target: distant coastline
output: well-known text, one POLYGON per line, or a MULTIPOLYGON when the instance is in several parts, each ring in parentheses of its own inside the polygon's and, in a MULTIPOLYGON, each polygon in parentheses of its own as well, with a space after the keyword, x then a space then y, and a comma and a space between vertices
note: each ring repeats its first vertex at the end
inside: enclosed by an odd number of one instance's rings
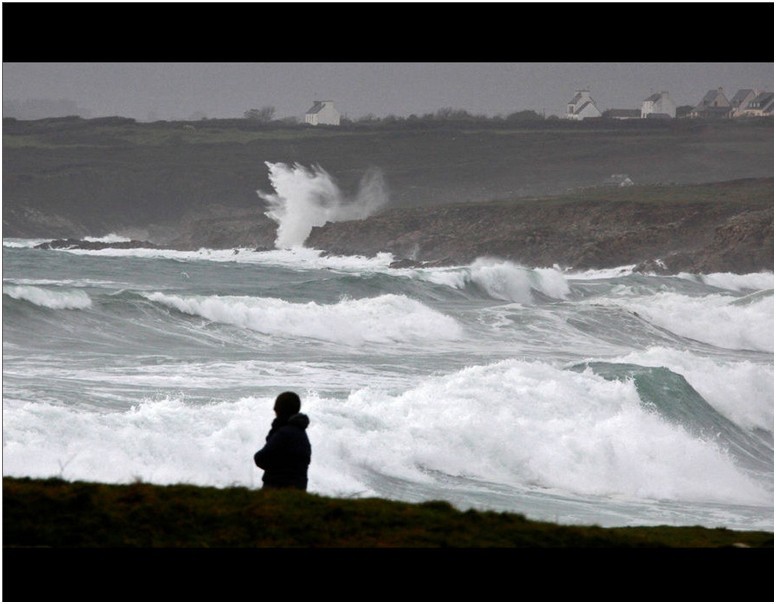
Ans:
POLYGON ((528 265, 597 268, 631 265, 654 271, 745 272, 773 270, 773 119, 709 122, 698 120, 641 120, 636 125, 618 120, 529 122, 482 129, 473 123, 450 122, 433 129, 385 128, 269 128, 242 120, 208 120, 203 124, 166 123, 140 124, 124 118, 70 119, 12 122, 4 129, 3 237, 79 239, 116 233, 172 249, 233 248, 273 249, 279 226, 265 215, 267 206, 256 192, 272 190, 264 163, 272 161, 305 166, 321 165, 347 195, 370 168, 382 171, 390 200, 382 210, 362 221, 353 220, 316 225, 304 245, 333 254, 369 254, 390 252, 407 267, 413 263, 459 264, 488 254, 528 265))

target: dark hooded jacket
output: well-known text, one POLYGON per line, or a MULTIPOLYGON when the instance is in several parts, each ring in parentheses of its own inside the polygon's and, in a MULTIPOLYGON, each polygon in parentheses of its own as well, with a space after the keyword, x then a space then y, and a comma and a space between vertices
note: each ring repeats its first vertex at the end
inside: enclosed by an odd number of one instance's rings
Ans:
POLYGON ((308 481, 307 473, 311 458, 311 446, 306 431, 309 424, 309 418, 304 413, 298 413, 286 419, 278 417, 274 420, 263 448, 255 453, 254 458, 255 465, 264 470, 263 483, 265 487, 284 488, 288 487, 306 490, 308 481))

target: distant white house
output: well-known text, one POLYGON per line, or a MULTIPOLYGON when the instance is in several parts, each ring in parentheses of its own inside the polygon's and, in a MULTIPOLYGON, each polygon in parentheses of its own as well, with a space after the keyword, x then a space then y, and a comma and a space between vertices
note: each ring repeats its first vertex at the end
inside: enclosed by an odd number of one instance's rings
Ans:
POLYGON ((334 102, 329 100, 325 101, 315 101, 312 107, 305 113, 305 123, 313 125, 329 125, 340 126, 340 114, 334 106, 334 102))
POLYGON ((601 117, 601 113, 596 106, 594 101, 590 96, 589 90, 577 90, 575 96, 567 103, 567 108, 566 119, 581 120, 589 118, 601 117))
POLYGON ((774 112, 774 92, 762 92, 748 103, 744 115, 751 116, 773 116, 774 112))
POLYGON ((651 95, 642 102, 641 115, 642 118, 676 118, 676 103, 670 97, 667 91, 662 91, 651 95))
POLYGON ((731 106, 733 109, 733 117, 738 117, 745 114, 749 103, 755 100, 759 93, 757 90, 751 89, 740 89, 732 98, 730 101, 731 106))

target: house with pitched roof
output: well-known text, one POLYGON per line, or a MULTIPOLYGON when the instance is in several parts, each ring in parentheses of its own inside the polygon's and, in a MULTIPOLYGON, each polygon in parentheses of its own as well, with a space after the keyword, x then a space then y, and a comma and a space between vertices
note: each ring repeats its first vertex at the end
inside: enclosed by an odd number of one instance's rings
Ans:
POLYGON ((329 125, 340 126, 340 114, 334 106, 334 102, 330 100, 325 101, 315 101, 312 107, 305 113, 305 123, 313 125, 329 125))
POLYGON ((732 98, 730 102, 733 109, 733 117, 744 116, 749 103, 756 99, 759 93, 759 91, 752 89, 740 89, 732 98))
POLYGON ((774 92, 762 92, 749 102, 744 112, 744 115, 760 117, 765 116, 773 116, 774 104, 774 92))
POLYGON ((716 119, 723 119, 731 117, 733 112, 730 102, 724 94, 722 86, 717 89, 708 91, 699 104, 694 107, 689 116, 695 118, 716 119))
POLYGON ((662 92, 652 94, 642 102, 641 113, 641 118, 676 118, 676 103, 672 100, 667 91, 660 91, 662 92))
POLYGON ((601 113, 596 106, 594 100, 592 99, 588 90, 577 90, 574 97, 568 102, 567 107, 566 119, 581 120, 591 118, 601 117, 601 113))

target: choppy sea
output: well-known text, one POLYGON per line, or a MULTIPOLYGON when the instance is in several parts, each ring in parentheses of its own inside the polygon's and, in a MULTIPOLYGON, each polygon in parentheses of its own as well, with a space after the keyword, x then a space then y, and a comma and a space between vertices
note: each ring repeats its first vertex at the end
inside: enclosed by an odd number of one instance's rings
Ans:
POLYGON ((633 272, 632 267, 587 272, 521 266, 495 258, 482 258, 468 266, 393 270, 389 253, 370 257, 336 257, 299 246, 284 250, 41 250, 30 240, 3 239, 3 475, 124 483, 136 481, 259 488, 261 474, 251 460, 270 426, 274 396, 285 389, 298 391, 309 418, 313 451, 309 487, 313 493, 341 497, 381 497, 405 501, 445 500, 457 507, 520 512, 533 519, 611 526, 666 524, 773 530, 774 310, 772 273, 657 276, 633 272))

